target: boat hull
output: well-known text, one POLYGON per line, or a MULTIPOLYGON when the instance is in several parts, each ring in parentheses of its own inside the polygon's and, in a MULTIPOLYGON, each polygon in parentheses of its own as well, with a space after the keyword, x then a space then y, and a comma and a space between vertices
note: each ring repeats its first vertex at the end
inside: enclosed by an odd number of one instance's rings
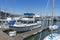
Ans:
POLYGON ((36 26, 32 26, 22 27, 18 27, 10 26, 12 30, 17 31, 28 31, 41 27, 41 25, 34 25, 36 26))

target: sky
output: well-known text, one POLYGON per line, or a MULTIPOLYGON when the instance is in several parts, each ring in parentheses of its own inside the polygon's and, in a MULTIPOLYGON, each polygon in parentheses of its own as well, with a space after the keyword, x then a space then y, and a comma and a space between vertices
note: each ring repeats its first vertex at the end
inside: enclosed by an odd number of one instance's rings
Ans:
MULTIPOLYGON (((52 15, 52 0, 49 0, 49 4, 48 1, 48 0, 0 0, 0 9, 6 10, 8 12, 13 14, 17 14, 28 13, 33 13, 43 15, 41 16, 48 15, 52 15), (48 2, 48 7, 47 5, 48 2), (46 14, 46 12, 47 12, 47 13, 46 14)), ((54 0, 54 15, 56 16, 60 16, 59 13, 60 15, 60 0, 54 0)))

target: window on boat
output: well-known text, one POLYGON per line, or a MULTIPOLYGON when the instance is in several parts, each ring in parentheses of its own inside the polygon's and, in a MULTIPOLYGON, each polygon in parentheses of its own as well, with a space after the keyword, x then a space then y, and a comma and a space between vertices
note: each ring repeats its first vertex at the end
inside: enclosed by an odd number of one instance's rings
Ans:
POLYGON ((24 25, 25 23, 26 25, 27 21, 22 21, 24 25))
POLYGON ((2 23, 7 23, 9 21, 2 21, 2 23))
POLYGON ((17 22, 21 22, 21 20, 17 20, 17 22))
POLYGON ((35 21, 27 21, 21 20, 17 20, 18 23, 29 24, 31 23, 35 23, 35 21))
POLYGON ((41 19, 42 18, 37 18, 39 17, 35 18, 36 21, 40 21, 41 19))
POLYGON ((0 22, 1 24, 1 20, 0 22))
POLYGON ((0 23, 5 23, 5 21, 0 21, 0 23))
POLYGON ((28 21, 28 24, 33 23, 33 21, 28 21))
POLYGON ((21 23, 26 24, 27 22, 28 21, 18 20, 16 21, 19 23, 21 23))
POLYGON ((21 23, 26 24, 30 24, 34 22, 32 21, 21 21, 21 23))
POLYGON ((5 23, 5 21, 2 22, 5 23))
POLYGON ((23 17, 26 18, 34 18, 32 17, 23 17))
POLYGON ((24 18, 33 18, 33 15, 29 16, 28 15, 24 16, 24 18))

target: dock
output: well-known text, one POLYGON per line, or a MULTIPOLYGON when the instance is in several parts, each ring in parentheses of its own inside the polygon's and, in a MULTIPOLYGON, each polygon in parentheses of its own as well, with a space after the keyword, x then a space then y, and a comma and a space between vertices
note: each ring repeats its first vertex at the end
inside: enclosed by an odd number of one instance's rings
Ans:
POLYGON ((37 33, 42 31, 48 28, 48 26, 44 27, 41 27, 34 30, 29 31, 21 34, 19 34, 13 38, 16 40, 23 40, 23 39, 32 35, 38 34, 37 33))
POLYGON ((0 40, 13 40, 15 39, 9 36, 1 30, 0 31, 0 40))
POLYGON ((48 28, 50 26, 45 26, 47 27, 42 27, 29 31, 24 33, 18 34, 14 37, 11 37, 4 33, 2 32, 4 31, 0 31, 0 39, 2 40, 6 40, 4 39, 8 40, 21 40, 25 39, 25 38, 30 36, 33 35, 37 34, 37 33, 42 31, 48 28), (4 38, 4 37, 5 37, 6 38, 4 38))

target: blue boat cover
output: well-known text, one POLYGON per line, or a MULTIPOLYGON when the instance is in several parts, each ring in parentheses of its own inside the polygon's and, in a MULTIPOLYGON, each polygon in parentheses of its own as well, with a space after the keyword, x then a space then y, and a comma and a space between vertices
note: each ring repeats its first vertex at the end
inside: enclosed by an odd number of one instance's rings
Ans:
POLYGON ((15 21, 12 21, 8 22, 9 26, 16 24, 15 23, 15 21))
POLYGON ((36 14, 30 13, 24 13, 24 15, 34 15, 36 14))

